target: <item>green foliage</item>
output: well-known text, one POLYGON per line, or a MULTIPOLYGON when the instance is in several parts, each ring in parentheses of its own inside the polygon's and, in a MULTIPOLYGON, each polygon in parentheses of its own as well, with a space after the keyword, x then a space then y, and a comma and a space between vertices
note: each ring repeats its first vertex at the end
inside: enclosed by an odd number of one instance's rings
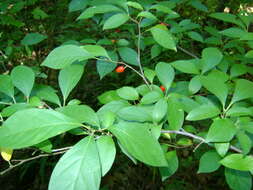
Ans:
POLYGON ((50 190, 100 189, 101 178, 109 173, 119 149, 137 165, 137 161, 156 168, 154 174, 159 170, 162 181, 166 182, 181 167, 179 161, 186 165, 192 164, 195 160, 199 160, 198 173, 224 172, 228 186, 234 190, 252 189, 252 174, 253 169, 252 146, 253 86, 252 77, 253 39, 251 29, 253 14, 247 13, 243 3, 238 10, 229 13, 216 12, 209 1, 192 0, 185 3, 181 1, 160 1, 94 0, 72 0, 67 7, 66 2, 57 5, 61 14, 65 9, 70 12, 64 19, 51 14, 52 7, 44 7, 35 0, 27 1, 0 3, 0 25, 17 32, 11 33, 4 29, 0 35, 2 68, 0 78, 0 143, 1 153, 6 149, 20 149, 32 147, 50 155, 64 154, 57 163, 52 173, 49 185, 50 190), (187 161, 181 157, 180 148, 189 148, 197 144, 194 151, 204 144, 201 148, 202 153, 191 156, 185 150, 187 161), (61 138, 77 136, 78 141, 64 142, 61 138), (112 73, 117 66, 125 66, 123 73, 112 73), (30 11, 28 20, 22 18, 23 9, 30 11), (56 150, 52 147, 66 144, 74 146, 56 150), (29 19, 37 21, 28 28, 29 19), (189 16, 187 9, 198 12, 189 16), (79 98, 81 93, 85 98, 79 98))

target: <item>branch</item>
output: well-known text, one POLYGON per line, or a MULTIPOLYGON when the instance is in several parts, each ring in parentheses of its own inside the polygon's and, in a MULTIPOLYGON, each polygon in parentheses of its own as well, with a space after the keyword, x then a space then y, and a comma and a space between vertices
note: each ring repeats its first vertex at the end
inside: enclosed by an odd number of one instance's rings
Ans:
MULTIPOLYGON (((203 137, 198 136, 191 133, 185 132, 187 131, 183 131, 167 130, 162 130, 161 133, 168 134, 177 134, 193 138, 194 139, 201 141, 201 145, 203 143, 210 145, 211 145, 210 143, 206 141, 203 137)), ((229 149, 239 153, 242 153, 242 150, 239 149, 234 146, 231 145, 229 148, 229 149)))
MULTIPOLYGON (((62 150, 61 151, 57 151, 53 153, 49 154, 43 154, 33 157, 27 159, 19 160, 12 160, 14 161, 18 161, 20 162, 14 165, 10 165, 10 167, 5 170, 1 172, 0 171, 0 176, 5 174, 6 173, 19 166, 22 165, 27 162, 38 159, 43 157, 47 157, 57 155, 62 154, 66 152, 71 148, 69 147, 65 147, 67 148, 62 148, 62 150)), ((60 150, 59 148, 58 150, 60 150)))
POLYGON ((200 58, 196 55, 183 48, 179 46, 177 46, 178 49, 190 56, 194 58, 198 59, 200 58))

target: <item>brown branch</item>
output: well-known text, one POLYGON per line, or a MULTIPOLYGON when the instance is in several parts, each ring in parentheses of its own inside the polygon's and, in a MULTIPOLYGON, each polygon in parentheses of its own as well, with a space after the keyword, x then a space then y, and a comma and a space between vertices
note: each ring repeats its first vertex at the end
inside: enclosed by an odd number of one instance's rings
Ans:
MULTIPOLYGON (((191 133, 189 133, 185 131, 168 130, 162 130, 161 133, 168 134, 176 134, 185 136, 190 137, 197 140, 201 142, 201 144, 204 143, 210 145, 211 145, 210 143, 206 141, 203 137, 198 136, 191 133)), ((239 149, 234 146, 231 145, 229 148, 229 149, 239 153, 242 153, 242 150, 239 149)))

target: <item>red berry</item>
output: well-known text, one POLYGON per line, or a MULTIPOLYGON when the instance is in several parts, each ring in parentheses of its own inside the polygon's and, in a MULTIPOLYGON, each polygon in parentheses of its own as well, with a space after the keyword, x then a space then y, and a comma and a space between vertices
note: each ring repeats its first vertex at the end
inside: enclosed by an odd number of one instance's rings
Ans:
POLYGON ((124 72, 125 68, 124 66, 118 66, 115 71, 118 73, 120 73, 124 72))
POLYGON ((118 33, 122 31, 120 29, 116 29, 115 32, 118 33))
POLYGON ((164 92, 166 90, 164 86, 160 86, 160 89, 164 92))

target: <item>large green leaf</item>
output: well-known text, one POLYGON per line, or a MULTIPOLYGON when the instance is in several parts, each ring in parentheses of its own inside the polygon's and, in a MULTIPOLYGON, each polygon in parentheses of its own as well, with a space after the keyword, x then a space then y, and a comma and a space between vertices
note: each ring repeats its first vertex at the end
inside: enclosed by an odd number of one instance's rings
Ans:
POLYGON ((168 105, 166 100, 165 99, 161 99, 155 104, 152 116, 153 117, 153 121, 157 123, 161 121, 163 119, 167 112, 167 109, 168 105))
POLYGON ((251 190, 252 188, 252 178, 249 172, 245 172, 231 169, 227 168, 225 168, 225 173, 226 181, 229 186, 232 190, 251 190))
POLYGON ((121 13, 117 13, 119 14, 116 14, 108 18, 105 22, 103 26, 103 30, 111 29, 116 28, 122 25, 128 21, 129 20, 129 16, 127 14, 121 13))
POLYGON ((34 84, 35 78, 35 72, 34 74, 33 70, 26 66, 17 66, 12 70, 11 75, 12 81, 15 86, 16 87, 22 92, 23 92, 26 97, 29 97, 34 84))
POLYGON ((245 156, 242 154, 232 154, 225 157, 225 158, 220 161, 220 163, 226 167, 237 170, 244 171, 248 171, 253 170, 253 157, 251 156, 245 156))
POLYGON ((136 89, 132 87, 123 87, 117 90, 117 94, 122 98, 128 100, 138 100, 139 96, 139 95, 136 89))
POLYGON ((201 61, 203 65, 202 68, 202 74, 208 71, 213 68, 221 62, 223 57, 222 53, 216 48, 208 47, 210 48, 205 48, 202 52, 202 61, 201 61))
POLYGON ((158 101, 163 97, 162 94, 156 91, 151 91, 149 92, 143 96, 140 102, 142 104, 150 104, 154 103, 158 101))
POLYGON ((89 190, 99 190, 100 183, 101 179, 101 171, 100 160, 98 151, 97 146, 93 137, 91 136, 85 138, 80 141, 72 148, 68 152, 63 155, 55 167, 51 176, 49 184, 49 190, 84 190, 82 189, 89 190))
POLYGON ((247 33, 243 30, 239 28, 235 27, 230 27, 232 28, 229 28, 219 32, 220 33, 226 36, 234 38, 239 38, 247 33))
POLYGON ((158 142, 152 135, 149 131, 149 126, 148 128, 146 124, 127 122, 120 122, 114 126, 109 128, 109 129, 116 137, 128 152, 137 159, 149 165, 154 166, 166 166, 168 165, 163 152, 159 143, 158 142))
POLYGON ((217 13, 219 12, 210 14, 210 17, 221 20, 225 22, 227 22, 235 24, 242 27, 245 27, 242 22, 238 19, 237 18, 235 15, 228 13, 217 13))
POLYGON ((84 70, 84 66, 82 65, 76 64, 72 64, 65 68, 60 71, 58 79, 60 88, 63 96, 64 102, 64 104, 66 100, 70 93, 77 84, 81 78, 84 70))
POLYGON ((58 111, 69 117, 73 118, 79 122, 82 123, 87 123, 90 125, 98 127, 100 126, 100 123, 98 117, 94 111, 93 109, 86 105, 69 105, 67 106, 58 108, 57 111, 58 111))
POLYGON ((107 5, 101 5, 90 7, 83 11, 81 15, 77 18, 78 20, 81 19, 85 19, 93 17, 96 14, 101 14, 109 12, 121 12, 123 11, 119 8, 113 5, 105 4, 107 5))
POLYGON ((102 136, 96 141, 99 154, 101 167, 102 172, 102 176, 104 176, 110 169, 114 161, 116 154, 116 150, 114 142, 112 138, 113 137, 107 136, 102 136))
POLYGON ((95 57, 101 56, 109 58, 109 55, 108 55, 106 50, 101 46, 97 45, 86 45, 81 47, 84 49, 89 53, 95 57))
POLYGON ((53 69, 61 69, 66 67, 70 65, 74 62, 77 61, 81 61, 86 60, 90 58, 93 58, 94 56, 90 54, 84 49, 81 47, 74 45, 65 45, 56 48, 51 52, 50 53, 41 65, 44 66, 46 66, 53 69))
POLYGON ((50 101, 48 102, 54 103, 58 105, 61 105, 59 98, 56 93, 56 90, 54 89, 50 86, 42 85, 38 85, 36 91, 36 95, 43 100, 50 101))
POLYGON ((167 117, 169 125, 169 129, 174 130, 179 130, 182 126, 184 122, 184 112, 180 103, 176 98, 171 97, 171 98, 168 99, 168 117, 167 117))
POLYGON ((233 96, 231 103, 234 103, 244 99, 251 98, 253 97, 253 82, 251 82, 245 79, 238 79, 236 82, 235 90, 233 96))
POLYGON ((219 162, 221 158, 215 151, 209 151, 205 153, 201 156, 199 166, 198 173, 208 173, 216 171, 220 166, 221 164, 219 162))
POLYGON ((175 75, 174 69, 167 63, 163 62, 159 62, 156 66, 155 68, 156 74, 159 80, 166 89, 167 90, 169 89, 174 79, 175 75))
POLYGON ((184 73, 195 74, 199 74, 199 71, 197 67, 192 60, 180 60, 176 61, 169 63, 176 69, 184 73))
POLYGON ((24 109, 26 110, 19 111, 14 114, 10 117, 3 123, 3 127, 0 128, 0 147, 4 147, 16 149, 21 148, 27 147, 32 145, 37 144, 47 139, 60 134, 64 132, 77 127, 81 125, 79 122, 60 113, 52 110, 40 109, 24 109))
MULTIPOLYGON (((105 76, 111 72, 116 68, 117 64, 113 62, 109 61, 106 61, 98 60, 96 64, 97 71, 100 77, 101 80, 104 76, 105 76)), ((109 51, 108 53, 110 57, 113 61, 118 61, 118 57, 117 53, 113 51, 109 51)))
POLYGON ((220 112, 220 110, 215 106, 211 104, 205 104, 195 108, 189 112, 186 118, 187 120, 194 121, 206 119, 211 118, 217 116, 220 112))
POLYGON ((121 118, 125 120, 131 121, 135 121, 142 122, 152 121, 152 115, 153 114, 149 113, 150 109, 149 107, 147 108, 145 107, 130 106, 120 109, 117 113, 117 115, 121 118))
POLYGON ((171 33, 170 32, 167 28, 168 27, 159 24, 151 28, 150 30, 153 37, 156 42, 163 47, 169 49, 176 51, 177 51, 176 44, 171 33))
POLYGON ((120 47, 122 48, 118 48, 118 53, 119 51, 120 56, 123 60, 124 61, 129 64, 136 66, 140 65, 138 63, 138 56, 135 50, 132 49, 127 47, 120 47))
POLYGON ((179 162, 178 164, 179 160, 178 162, 177 152, 175 151, 172 151, 165 153, 165 156, 168 163, 168 166, 167 167, 163 167, 159 168, 160 173, 162 177, 162 181, 164 181, 175 173, 178 168, 179 162))
POLYGON ((221 102, 224 107, 225 105, 228 93, 228 88, 226 84, 224 83, 222 79, 215 77, 217 78, 215 78, 211 76, 202 76, 201 79, 201 83, 205 88, 216 96, 221 102))
POLYGON ((11 97, 14 97, 14 88, 11 77, 8 75, 0 75, 0 92, 1 92, 11 97))
POLYGON ((89 1, 90 0, 71 0, 71 2, 69 4, 69 12, 79 11, 80 10, 84 9, 87 5, 89 1))
POLYGON ((208 131, 206 138, 206 141, 209 142, 229 142, 234 136, 236 132, 236 128, 232 121, 228 119, 215 119, 208 131))
POLYGON ((27 33, 29 34, 25 34, 27 35, 22 39, 21 44, 24 45, 34 45, 39 43, 47 38, 47 36, 37 33, 27 33))

